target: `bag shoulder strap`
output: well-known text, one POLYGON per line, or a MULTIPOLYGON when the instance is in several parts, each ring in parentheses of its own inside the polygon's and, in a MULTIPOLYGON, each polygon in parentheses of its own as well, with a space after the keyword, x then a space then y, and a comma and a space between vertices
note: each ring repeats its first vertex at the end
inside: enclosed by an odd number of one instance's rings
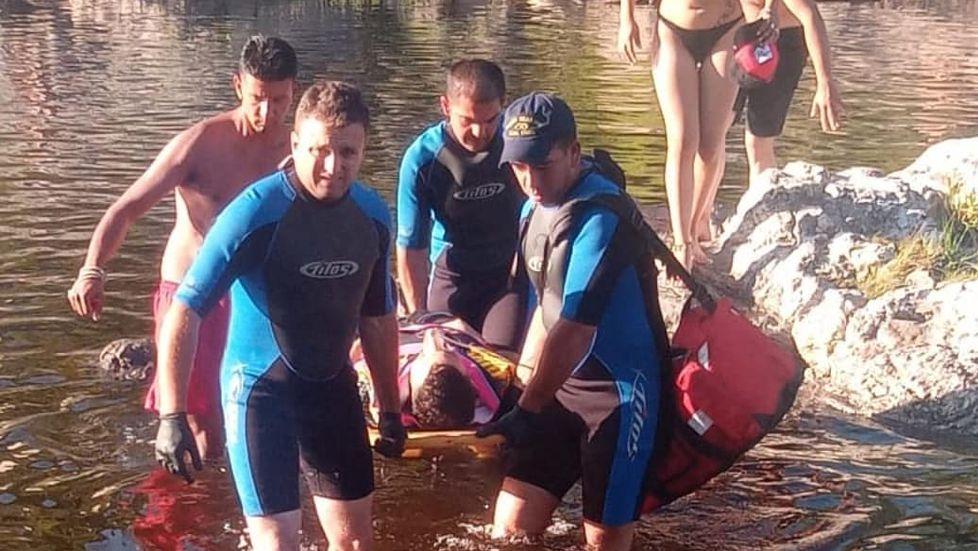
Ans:
MULTIPOLYGON (((654 261, 655 255, 636 225, 635 219, 628 211, 628 195, 622 194, 605 194, 571 200, 560 208, 556 214, 546 246, 549 250, 556 243, 568 238, 573 222, 585 209, 596 206, 607 208, 616 214, 624 223, 625 227, 637 235, 639 248, 637 256, 633 264, 639 283, 645 308, 646 318, 652 331, 657 349, 663 362, 663 374, 669 373, 668 360, 671 354, 671 348, 667 330, 659 302, 658 283, 658 273, 654 261)), ((639 212, 639 220, 644 224, 639 212)))
POLYGON ((551 233, 554 242, 566 238, 571 228, 571 221, 587 208, 596 205, 609 209, 632 229, 638 236, 642 245, 651 256, 663 262, 668 272, 676 274, 697 300, 709 311, 715 310, 715 300, 705 286, 696 280, 682 265, 671 251, 646 221, 632 198, 623 192, 616 194, 601 194, 574 199, 562 205, 555 218, 551 233))
POLYGON ((627 187, 627 181, 626 174, 623 168, 615 161, 607 150, 599 148, 594 148, 590 159, 594 164, 599 172, 618 186, 623 192, 627 187))

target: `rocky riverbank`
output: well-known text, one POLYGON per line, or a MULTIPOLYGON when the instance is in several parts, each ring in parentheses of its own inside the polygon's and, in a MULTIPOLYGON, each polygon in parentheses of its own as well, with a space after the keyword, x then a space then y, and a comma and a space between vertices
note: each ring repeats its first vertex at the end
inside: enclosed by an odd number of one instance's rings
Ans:
POLYGON ((751 187, 723 223, 712 264, 701 271, 703 277, 771 321, 775 329, 791 337, 809 369, 806 383, 839 398, 841 405, 852 412, 931 430, 978 437, 978 279, 970 269, 976 228, 957 227, 957 233, 949 232, 948 220, 955 216, 955 201, 978 200, 978 138, 936 143, 908 168, 888 175, 872 169, 856 168, 834 173, 818 166, 796 162, 751 187), (924 252, 914 257, 912 244, 924 252))

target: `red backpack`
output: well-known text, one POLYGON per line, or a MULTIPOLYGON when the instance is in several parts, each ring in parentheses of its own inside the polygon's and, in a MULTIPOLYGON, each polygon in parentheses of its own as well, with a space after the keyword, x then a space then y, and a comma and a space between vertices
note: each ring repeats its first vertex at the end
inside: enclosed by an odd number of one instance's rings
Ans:
POLYGON ((632 199, 623 192, 573 200, 563 205, 554 221, 549 242, 554 242, 566 236, 573 216, 579 209, 596 204, 610 209, 636 234, 640 249, 635 266, 642 288, 649 323, 653 330, 662 362, 662 390, 655 450, 647 471, 641 513, 647 513, 692 492, 726 469, 774 428, 793 403, 803 377, 803 365, 734 309, 729 298, 717 299, 686 270, 646 222, 632 199), (694 295, 685 306, 674 338, 669 342, 658 301, 657 276, 654 259, 662 261, 670 274, 678 276, 694 295))
POLYGON ((679 352, 664 383, 663 399, 657 446, 646 475, 646 490, 641 512, 647 513, 695 490, 726 469, 772 430, 791 406, 802 380, 802 368, 796 360, 734 309, 729 299, 721 298, 712 311, 700 306, 685 309, 672 341, 672 350, 679 352))

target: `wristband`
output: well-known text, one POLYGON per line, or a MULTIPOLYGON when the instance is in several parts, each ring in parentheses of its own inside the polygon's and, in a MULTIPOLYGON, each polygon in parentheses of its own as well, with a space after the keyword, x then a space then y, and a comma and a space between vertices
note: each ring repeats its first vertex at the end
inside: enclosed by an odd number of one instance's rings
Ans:
POLYGON ((105 270, 99 266, 91 265, 81 267, 78 273, 78 279, 81 280, 95 279, 105 282, 107 279, 107 275, 105 270))

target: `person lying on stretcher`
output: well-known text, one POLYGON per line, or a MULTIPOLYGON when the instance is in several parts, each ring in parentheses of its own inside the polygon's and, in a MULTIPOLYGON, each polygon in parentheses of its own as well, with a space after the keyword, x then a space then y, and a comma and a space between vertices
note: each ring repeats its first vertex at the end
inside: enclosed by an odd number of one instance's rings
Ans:
MULTIPOLYGON (((461 320, 444 315, 430 315, 418 323, 401 328, 399 391, 402 407, 402 423, 410 430, 453 430, 474 428, 493 420, 510 409, 519 396, 520 388, 515 375, 515 361, 494 350, 481 339, 479 334, 461 320)), ((367 423, 376 427, 378 412, 370 377, 357 341, 351 351, 351 359, 357 372, 367 423)))

